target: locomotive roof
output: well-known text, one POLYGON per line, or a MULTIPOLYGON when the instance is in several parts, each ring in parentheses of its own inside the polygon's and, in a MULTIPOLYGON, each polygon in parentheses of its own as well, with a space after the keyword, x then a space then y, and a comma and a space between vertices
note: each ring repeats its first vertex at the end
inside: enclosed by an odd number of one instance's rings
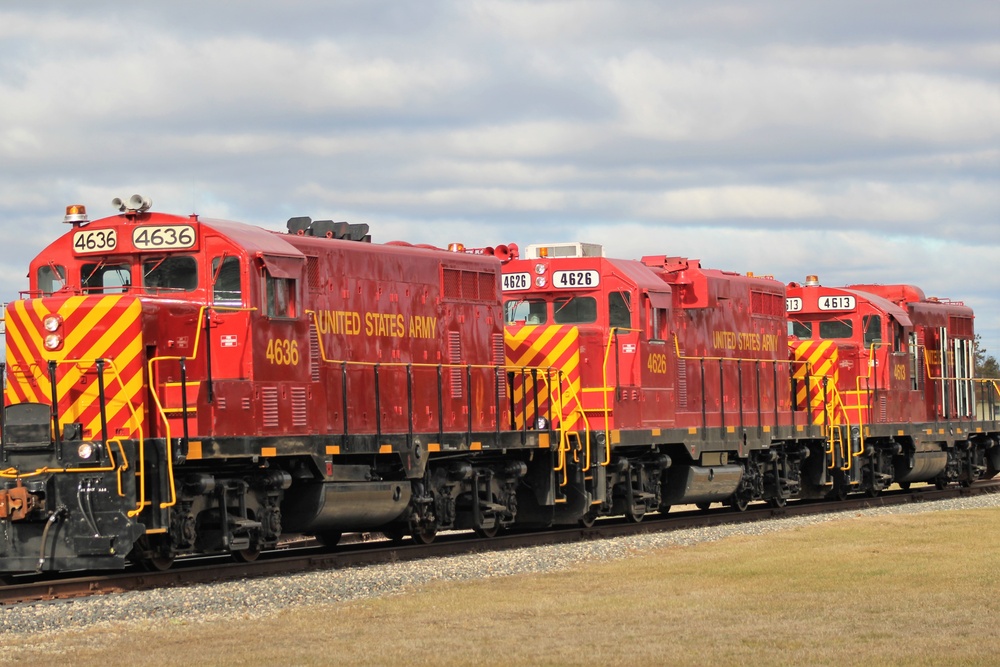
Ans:
POLYGON ((200 223, 205 227, 211 228, 222 233, 252 255, 259 253, 292 256, 301 256, 302 252, 288 241, 286 233, 237 222, 218 219, 199 219, 200 223))
POLYGON ((859 290, 844 288, 843 291, 853 294, 859 298, 865 300, 874 307, 890 316, 904 326, 911 326, 912 323, 906 310, 898 305, 887 299, 880 296, 859 290))

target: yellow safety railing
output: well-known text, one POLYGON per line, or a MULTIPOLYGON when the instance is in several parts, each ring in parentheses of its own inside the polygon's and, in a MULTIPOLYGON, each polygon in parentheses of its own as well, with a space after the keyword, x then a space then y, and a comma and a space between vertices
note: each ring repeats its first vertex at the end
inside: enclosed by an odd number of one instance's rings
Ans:
MULTIPOLYGON (((540 379, 550 387, 553 385, 551 377, 561 378, 555 384, 559 391, 548 391, 553 411, 558 418, 559 445, 557 451, 557 462, 554 471, 563 473, 562 487, 568 484, 567 455, 571 448, 568 433, 573 430, 566 426, 573 414, 578 412, 583 420, 585 433, 589 441, 590 428, 579 397, 566 378, 561 377, 560 369, 549 367, 515 366, 483 364, 400 362, 379 362, 342 360, 328 357, 319 329, 315 311, 307 310, 306 313, 312 318, 321 362, 328 364, 334 364, 346 367, 417 368, 452 370, 487 370, 500 373, 536 371, 536 382, 540 379), (576 408, 567 414, 563 397, 568 394, 576 408)), ((589 463, 589 446, 586 450, 589 463)))
MULTIPOLYGON (((194 354, 190 357, 174 356, 159 356, 150 358, 147 364, 149 381, 152 382, 154 377, 154 365, 165 361, 196 360, 201 349, 200 340, 206 311, 245 312, 252 312, 258 309, 252 308, 206 305, 200 307, 195 325, 196 330, 193 345, 194 354)), ((173 466, 172 443, 169 420, 165 410, 160 400, 158 391, 151 392, 156 412, 164 427, 168 481, 170 496, 169 500, 158 505, 162 509, 173 507, 177 501, 173 466)), ((145 498, 145 476, 144 459, 140 459, 140 495, 139 506, 135 513, 137 514, 146 503, 145 498)), ((140 446, 140 458, 143 457, 143 448, 140 446)), ((184 414, 182 418, 188 420, 188 415, 184 414)))

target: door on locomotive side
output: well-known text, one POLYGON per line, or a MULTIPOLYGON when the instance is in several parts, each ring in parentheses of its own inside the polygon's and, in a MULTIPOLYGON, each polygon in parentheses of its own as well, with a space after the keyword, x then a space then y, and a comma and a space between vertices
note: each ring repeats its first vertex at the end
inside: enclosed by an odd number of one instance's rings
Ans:
POLYGON ((676 387, 673 378, 678 377, 676 352, 671 342, 672 296, 667 285, 642 290, 642 304, 638 311, 641 316, 638 335, 641 349, 640 361, 641 383, 643 396, 641 421, 644 427, 663 428, 673 426, 679 402, 686 402, 686 385, 676 387))

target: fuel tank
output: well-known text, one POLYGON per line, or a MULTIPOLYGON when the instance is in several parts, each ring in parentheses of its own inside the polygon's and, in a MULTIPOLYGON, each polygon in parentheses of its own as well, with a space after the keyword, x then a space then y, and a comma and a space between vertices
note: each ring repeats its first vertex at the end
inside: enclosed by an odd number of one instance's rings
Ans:
POLYGON ((668 470, 668 480, 663 495, 662 503, 672 505, 714 502, 720 502, 731 496, 736 490, 742 478, 742 468, 738 465, 702 466, 691 466, 675 465, 668 470))
POLYGON ((283 531, 305 533, 360 530, 396 521, 402 517, 409 506, 412 490, 408 482, 375 481, 371 482, 328 482, 294 486, 287 491, 282 506, 283 531))

